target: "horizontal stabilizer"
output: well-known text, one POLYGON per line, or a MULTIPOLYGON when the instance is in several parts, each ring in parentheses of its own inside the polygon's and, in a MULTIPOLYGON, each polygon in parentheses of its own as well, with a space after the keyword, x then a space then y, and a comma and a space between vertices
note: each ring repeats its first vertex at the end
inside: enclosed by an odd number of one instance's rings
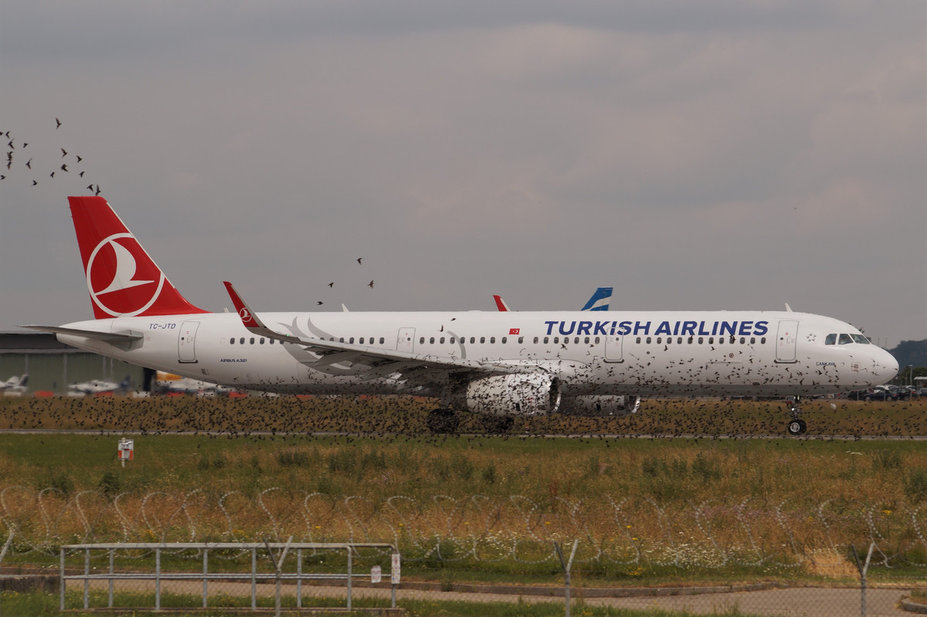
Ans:
POLYGON ((80 336, 113 344, 127 344, 142 340, 144 335, 133 333, 99 332, 101 331, 54 326, 32 325, 23 325, 22 327, 44 332, 69 335, 80 336))

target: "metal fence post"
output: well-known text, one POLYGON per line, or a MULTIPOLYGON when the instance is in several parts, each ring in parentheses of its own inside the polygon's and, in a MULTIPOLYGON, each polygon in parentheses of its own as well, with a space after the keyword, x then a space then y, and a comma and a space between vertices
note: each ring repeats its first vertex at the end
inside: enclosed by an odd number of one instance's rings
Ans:
POLYGON ((352 569, 352 553, 350 545, 346 546, 347 554, 347 569, 348 573, 347 578, 347 609, 352 611, 352 580, 353 576, 352 569))
POLYGON ((866 596, 867 584, 867 579, 866 577, 872 554, 875 546, 875 542, 871 542, 869 547, 867 556, 864 564, 861 563, 857 552, 855 546, 851 546, 852 553, 858 570, 860 574, 861 586, 861 604, 860 613, 861 617, 866 617, 867 611, 867 600, 866 596))
POLYGON ((297 549, 297 576, 298 574, 297 583, 297 609, 302 608, 302 549, 297 549))
POLYGON ((203 587, 202 608, 207 608, 208 584, 208 580, 206 576, 208 573, 208 548, 204 547, 203 552, 203 572, 204 576, 203 581, 203 587))
POLYGON ((84 569, 84 574, 83 607, 86 610, 89 606, 89 578, 86 578, 89 576, 90 548, 85 548, 84 569))
POLYGON ((155 592, 156 610, 160 610, 161 606, 161 582, 160 578, 161 572, 161 555, 160 548, 155 548, 156 567, 155 582, 156 594, 155 592))
POLYGON ((114 570, 114 549, 108 549, 109 564, 109 568, 108 572, 110 576, 108 583, 108 608, 113 608, 113 594, 114 580, 112 577, 114 570))
POLYGON ((573 561, 578 544, 578 539, 574 541, 568 562, 564 561, 562 551, 558 543, 554 543, 555 549, 565 574, 565 588, 564 592, 565 598, 565 617, 571 617, 571 581, 570 574, 573 561))
POLYGON ((60 565, 59 588, 59 611, 65 611, 65 589, 66 585, 65 574, 65 550, 63 546, 60 549, 60 565))
POLYGON ((256 610, 256 566, 257 568, 256 559, 256 548, 252 546, 251 553, 251 576, 251 606, 252 610, 256 610))

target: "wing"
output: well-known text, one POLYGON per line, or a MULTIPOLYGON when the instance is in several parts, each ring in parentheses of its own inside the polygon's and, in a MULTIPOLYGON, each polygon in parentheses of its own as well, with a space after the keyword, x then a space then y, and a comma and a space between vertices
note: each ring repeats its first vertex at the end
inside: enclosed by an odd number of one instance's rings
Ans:
POLYGON ((278 332, 265 325, 240 297, 230 282, 223 282, 243 324, 249 331, 257 335, 300 346, 319 358, 306 364, 315 370, 345 375, 345 367, 349 365, 351 374, 362 377, 372 378, 396 377, 422 387, 441 381, 451 374, 472 376, 524 372, 526 368, 507 364, 484 363, 464 358, 441 357, 325 340, 319 338, 295 336, 278 332))

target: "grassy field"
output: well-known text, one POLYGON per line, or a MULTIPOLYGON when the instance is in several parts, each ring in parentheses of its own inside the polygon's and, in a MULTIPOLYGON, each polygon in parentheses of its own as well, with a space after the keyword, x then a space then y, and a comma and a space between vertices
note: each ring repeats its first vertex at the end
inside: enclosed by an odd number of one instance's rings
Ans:
POLYGON ((733 401, 695 402, 655 401, 636 416, 622 419, 534 418, 519 421, 509 436, 430 436, 423 430, 428 401, 253 399, 244 400, 99 398, 80 400, 0 400, 0 426, 16 428, 70 427, 94 430, 135 430, 135 459, 122 469, 115 458, 117 435, 0 434, 0 518, 17 533, 4 564, 53 566, 58 544, 91 541, 283 540, 392 542, 403 552, 403 576, 433 581, 512 581, 549 584, 561 574, 552 546, 579 541, 574 576, 576 585, 651 585, 758 579, 853 582, 857 576, 847 555, 851 543, 864 555, 871 541, 878 545, 870 579, 919 582, 927 578, 927 443, 922 441, 834 440, 827 436, 872 434, 891 426, 896 435, 923 435, 927 402, 893 403, 810 402, 805 415, 817 439, 717 439, 710 436, 778 433, 784 415, 780 404, 733 401), (701 434, 697 439, 556 438, 539 434, 594 431, 614 433, 701 434), (338 436, 249 434, 256 431, 320 431, 350 431, 338 436), (197 430, 200 435, 170 435, 170 430, 197 430))

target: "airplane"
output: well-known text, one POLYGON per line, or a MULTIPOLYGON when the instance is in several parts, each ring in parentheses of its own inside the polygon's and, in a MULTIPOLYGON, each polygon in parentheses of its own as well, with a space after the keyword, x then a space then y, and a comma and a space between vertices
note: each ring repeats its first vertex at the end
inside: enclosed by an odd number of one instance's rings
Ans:
POLYGON ((128 391, 130 384, 130 377, 126 376, 120 383, 96 379, 84 382, 77 383, 73 383, 68 386, 68 391, 67 395, 73 397, 79 397, 91 395, 97 395, 128 391))
POLYGON ((228 395, 230 388, 209 382, 159 371, 156 376, 155 385, 155 390, 159 392, 172 394, 176 393, 183 394, 190 394, 200 396, 211 396, 228 395))
POLYGON ((20 396, 25 393, 29 377, 28 373, 20 376, 12 376, 5 381, 0 383, 0 392, 2 392, 4 396, 20 396))
MULTIPOLYGON (((608 301, 611 297, 613 289, 612 287, 599 287, 580 310, 585 311, 609 311, 609 306, 608 301)), ((510 311, 511 309, 500 295, 492 295, 497 307, 497 310, 501 312, 510 311)))
POLYGON ((461 411, 498 419, 503 429, 515 415, 565 413, 620 416, 638 410, 642 396, 748 396, 789 398, 791 414, 787 432, 795 436, 806 431, 800 405, 800 397, 831 394, 880 385, 892 379, 898 371, 897 360, 848 323, 823 315, 780 311, 605 311, 592 316, 584 311, 286 312, 254 312, 228 281, 224 284, 237 312, 209 312, 193 305, 176 289, 105 200, 96 196, 68 197, 95 319, 55 326, 31 325, 32 329, 54 333, 64 344, 131 363, 227 386, 280 393, 372 395, 397 393, 438 398, 440 404, 428 417, 428 427, 435 432, 456 432, 461 411))

